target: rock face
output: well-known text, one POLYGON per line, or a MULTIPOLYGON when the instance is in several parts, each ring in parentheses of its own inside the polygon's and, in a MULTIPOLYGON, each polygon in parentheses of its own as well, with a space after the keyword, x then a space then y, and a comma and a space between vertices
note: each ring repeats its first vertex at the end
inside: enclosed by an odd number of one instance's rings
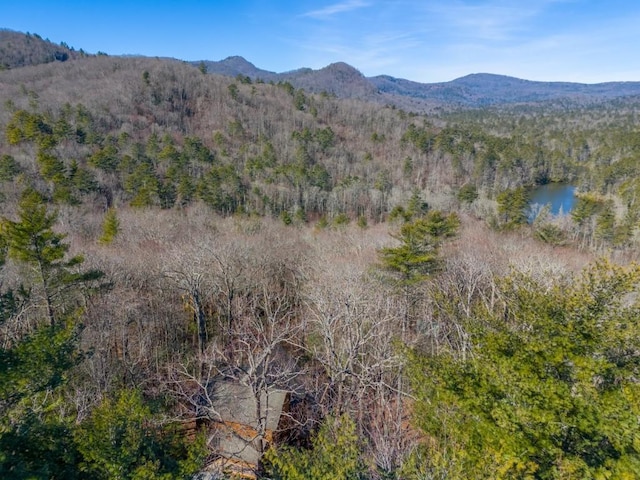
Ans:
POLYGON ((221 377, 215 379, 208 388, 208 398, 212 403, 202 407, 208 410, 207 417, 213 412, 215 420, 203 425, 207 430, 209 447, 213 458, 203 473, 218 474, 222 473, 237 478, 256 478, 256 472, 263 453, 273 441, 274 434, 278 429, 283 412, 288 408, 288 392, 277 389, 267 389, 258 395, 243 381, 221 377))

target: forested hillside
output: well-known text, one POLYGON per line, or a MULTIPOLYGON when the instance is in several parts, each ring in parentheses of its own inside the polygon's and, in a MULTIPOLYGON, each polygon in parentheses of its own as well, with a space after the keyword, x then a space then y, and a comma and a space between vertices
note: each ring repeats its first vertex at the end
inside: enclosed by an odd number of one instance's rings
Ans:
POLYGON ((354 67, 342 62, 335 63, 317 70, 302 68, 288 72, 278 73, 260 69, 240 56, 233 56, 220 61, 201 61, 192 63, 209 72, 226 76, 273 83, 288 82, 294 86, 315 93, 327 92, 342 98, 353 98, 386 105, 391 105, 418 113, 427 113, 494 106, 525 105, 564 103, 579 105, 595 104, 608 100, 640 95, 640 82, 610 82, 594 84, 530 81, 502 75, 479 73, 469 75, 446 82, 432 83, 422 83, 384 75, 367 78, 354 67))
MULTIPOLYGON (((225 464, 226 447, 240 440, 260 457, 250 473, 272 479, 636 478, 640 476, 638 266, 640 100, 634 98, 449 111, 436 117, 298 88, 286 81, 269 82, 207 73, 206 67, 169 59, 77 55, 54 62, 36 52, 27 38, 11 56, 37 60, 9 63, 6 43, 0 43, 0 100, 0 477, 5 478, 186 478, 212 465, 225 470, 237 467, 241 452, 225 464), (572 214, 556 217, 543 207, 529 224, 530 189, 550 181, 577 185, 578 200, 572 214), (246 390, 255 407, 253 423, 231 441, 219 432, 242 421, 225 417, 239 398, 219 398, 222 387, 246 390), (274 392, 282 392, 281 417, 275 430, 263 410, 274 392)), ((354 74, 346 65, 335 65, 323 72, 329 83, 354 74)))
POLYGON ((0 70, 5 70, 15 68, 52 62, 61 62, 82 57, 87 56, 86 52, 81 50, 77 51, 66 44, 56 45, 47 40, 42 39, 38 34, 24 34, 17 32, 0 28, 0 57, 2 60, 0 64, 0 70))

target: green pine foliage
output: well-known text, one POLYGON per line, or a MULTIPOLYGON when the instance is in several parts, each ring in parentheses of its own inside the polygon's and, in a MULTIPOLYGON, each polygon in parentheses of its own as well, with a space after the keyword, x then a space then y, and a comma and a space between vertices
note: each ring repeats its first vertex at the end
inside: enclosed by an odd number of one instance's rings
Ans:
POLYGON ((18 222, 3 218, 1 231, 7 250, 8 257, 32 267, 33 277, 31 281, 40 291, 49 323, 53 326, 58 318, 58 310, 63 311, 72 299, 69 293, 73 286, 93 284, 102 277, 102 272, 95 270, 79 272, 78 268, 85 260, 80 254, 67 258, 69 245, 63 242, 65 234, 54 232, 53 227, 57 220, 57 212, 49 213, 44 197, 36 190, 28 189, 23 192, 18 211, 18 222))
MULTIPOLYGON (((15 344, 0 351, 2 358, 0 365, 0 390, 3 400, 2 409, 3 415, 7 415, 9 411, 22 403, 37 402, 36 396, 57 389, 65 380, 64 373, 75 364, 77 357, 76 339, 77 331, 69 321, 67 325, 62 325, 51 328, 47 326, 40 327, 28 334, 15 344)), ((10 417, 4 417, 5 422, 10 422, 10 417)))
POLYGON ((21 417, 15 420, 11 427, 0 433, 0 477, 8 479, 24 480, 39 479, 66 479, 71 480, 84 478, 79 472, 76 464, 78 453, 71 435, 72 422, 68 419, 61 419, 50 413, 44 415, 38 407, 23 410, 21 417))
POLYGON ((552 223, 546 223, 536 226, 534 233, 535 238, 536 238, 544 243, 555 246, 561 246, 566 244, 567 240, 565 232, 558 226, 552 223))
POLYGON ((12 156, 6 154, 1 156, 0 157, 0 182, 12 182, 15 178, 22 170, 20 166, 12 156))
POLYGON ((442 351, 436 354, 412 353, 410 370, 417 399, 415 421, 429 439, 423 452, 430 478, 469 479, 493 478, 497 479, 520 478, 542 479, 569 478, 637 478, 640 474, 640 450, 637 419, 640 412, 640 389, 636 375, 640 364, 638 314, 637 292, 640 270, 638 266, 616 267, 601 262, 586 270, 580 277, 558 282, 550 288, 530 276, 515 274, 502 281, 500 295, 505 302, 491 311, 480 307, 468 325, 470 351, 442 351))
POLYGON ((115 208, 111 207, 107 212, 104 218, 102 226, 102 234, 99 239, 99 243, 106 245, 112 244, 120 230, 120 225, 115 208))
POLYGON ((31 113, 25 110, 16 110, 6 127, 6 138, 10 144, 15 145, 25 142, 31 141, 43 145, 53 146, 54 142, 48 140, 53 132, 53 129, 49 122, 49 120, 45 115, 37 113, 31 113))
POLYGON ((311 441, 312 445, 309 450, 304 450, 287 447, 269 450, 265 455, 266 469, 270 478, 274 480, 356 480, 363 477, 365 469, 360 457, 361 451, 354 421, 345 415, 339 417, 327 417, 311 441))
POLYGON ((338 228, 339 229, 344 227, 350 223, 350 220, 348 216, 344 213, 338 213, 332 220, 332 224, 334 228, 338 228))
POLYGON ((126 479, 187 479, 196 473, 205 453, 202 439, 189 444, 180 430, 170 425, 163 425, 159 418, 143 400, 141 393, 133 389, 120 392, 112 398, 107 398, 93 411, 91 415, 74 430, 74 439, 81 457, 78 468, 85 476, 99 480, 126 479))
POLYGON ((16 479, 50 478, 79 478, 76 466, 77 450, 71 438, 73 419, 60 413, 56 407, 63 401, 63 394, 68 372, 80 359, 77 347, 77 330, 71 321, 64 325, 39 327, 12 346, 0 348, 0 442, 0 477, 16 479))
POLYGON ((478 192, 476 186, 472 184, 468 183, 460 187, 460 188, 456 196, 459 201, 464 204, 470 204, 474 202, 478 197, 478 192))
POLYGON ((424 216, 429 210, 429 206, 427 202, 422 198, 421 192, 417 189, 413 189, 412 194, 407 204, 407 213, 409 216, 409 218, 416 218, 424 216))
POLYGON ((438 250, 443 240, 456 234, 459 224, 459 219, 455 213, 447 215, 437 210, 433 210, 423 217, 402 225, 398 233, 391 235, 401 243, 394 247, 384 247, 379 252, 382 269, 390 273, 393 278, 401 285, 411 285, 425 280, 439 268, 439 261, 438 250))
POLYGON ((527 215, 529 204, 529 196, 527 191, 523 186, 518 188, 505 190, 498 194, 496 198, 498 205, 497 209, 499 220, 499 226, 504 229, 513 229, 526 224, 528 219, 527 215))
POLYGON ((288 211, 284 210, 280 213, 280 218, 284 225, 291 225, 293 222, 293 220, 291 216, 288 211))
POLYGON ((612 202, 606 202, 603 206, 601 211, 596 219, 595 236, 599 239, 607 243, 609 243, 613 241, 615 234, 616 226, 615 215, 612 202))

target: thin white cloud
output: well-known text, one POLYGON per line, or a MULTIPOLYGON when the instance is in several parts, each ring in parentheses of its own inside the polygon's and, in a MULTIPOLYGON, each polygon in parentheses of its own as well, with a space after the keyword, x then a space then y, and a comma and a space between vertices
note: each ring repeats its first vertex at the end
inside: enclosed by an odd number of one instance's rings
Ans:
POLYGON ((348 0, 346 1, 334 4, 321 9, 311 11, 303 14, 302 16, 316 18, 326 18, 337 14, 351 11, 369 6, 371 3, 360 0, 348 0))
POLYGON ((370 0, 345 1, 305 14, 310 19, 332 20, 324 22, 307 22, 302 41, 296 40, 296 47, 302 47, 299 63, 316 69, 336 61, 346 61, 368 76, 383 74, 425 82, 444 81, 475 72, 488 72, 535 80, 562 80, 592 83, 609 79, 633 79, 633 71, 625 71, 621 65, 631 68, 622 58, 633 58, 633 48, 640 36, 635 26, 640 20, 637 12, 603 12, 602 18, 590 15, 569 16, 586 0, 530 0, 522 4, 509 0, 397 0, 391 2, 374 2, 370 0), (350 16, 341 14, 376 4, 364 12, 356 12, 360 21, 353 24, 350 16))
POLYGON ((508 0, 485 0, 481 1, 456 0, 452 1, 436 1, 426 4, 421 8, 422 14, 448 38, 474 38, 479 41, 509 41, 519 36, 532 33, 532 29, 540 28, 534 24, 545 16, 549 10, 560 4, 574 3, 580 0, 530 0, 521 3, 508 0))
POLYGON ((409 33, 390 30, 371 33, 366 32, 356 37, 345 38, 326 33, 317 35, 309 39, 303 44, 306 52, 313 52, 305 58, 312 58, 317 68, 338 60, 344 61, 363 71, 373 74, 389 73, 388 68, 396 67, 406 62, 412 51, 418 50, 423 43, 409 33))
POLYGON ((541 13, 541 6, 533 4, 507 5, 501 2, 492 2, 481 5, 471 5, 464 3, 457 2, 452 4, 441 4, 430 8, 431 12, 439 21, 441 28, 451 29, 449 35, 454 36, 462 35, 466 37, 475 37, 483 40, 496 41, 508 39, 516 32, 525 27, 527 21, 541 13))

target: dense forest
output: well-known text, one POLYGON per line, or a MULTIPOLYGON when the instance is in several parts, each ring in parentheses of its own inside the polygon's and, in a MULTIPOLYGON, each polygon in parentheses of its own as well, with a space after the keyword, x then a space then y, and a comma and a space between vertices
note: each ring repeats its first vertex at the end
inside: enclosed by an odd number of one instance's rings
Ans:
POLYGON ((169 59, 91 55, 14 32, 0 43, 0 455, 1 478, 103 479, 222 478, 233 473, 268 479, 595 479, 640 478, 640 355, 638 237, 640 217, 640 97, 584 102, 574 99, 472 109, 452 109, 429 115, 298 88, 292 84, 210 74, 205 66, 169 59), (220 399, 221 388, 245 388, 255 407, 251 431, 242 437, 259 458, 249 471, 232 470, 238 462, 224 463, 225 440, 217 433, 234 398, 220 399), (529 192, 546 183, 571 183, 578 188, 572 213, 554 217, 546 206, 531 212, 529 192), (273 391, 287 396, 275 430, 269 422, 273 391))

